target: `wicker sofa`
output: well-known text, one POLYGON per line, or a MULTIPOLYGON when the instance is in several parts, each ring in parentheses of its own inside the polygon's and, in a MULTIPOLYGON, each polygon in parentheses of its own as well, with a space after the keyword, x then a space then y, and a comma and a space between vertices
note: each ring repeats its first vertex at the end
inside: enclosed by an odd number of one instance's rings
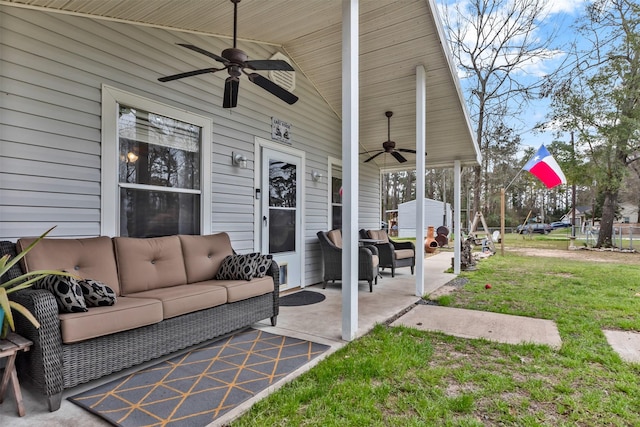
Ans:
MULTIPOLYGON (((279 312, 279 268, 275 262, 271 263, 264 277, 257 277, 250 280, 214 280, 216 274, 227 255, 235 255, 227 233, 204 236, 169 236, 145 239, 100 237, 79 239, 61 239, 47 238, 38 243, 7 276, 16 278, 21 272, 42 269, 61 269, 73 272, 80 277, 99 281, 111 287, 117 295, 115 304, 107 307, 89 307, 87 312, 60 313, 54 294, 47 290, 30 288, 10 294, 11 298, 26 306, 42 324, 38 330, 21 316, 16 316, 17 332, 35 343, 19 361, 20 374, 27 376, 47 397, 50 412, 59 409, 63 390, 247 327, 256 322, 269 318, 274 326, 279 312)), ((0 242, 0 254, 14 255, 34 240, 26 237, 16 243, 0 242)))

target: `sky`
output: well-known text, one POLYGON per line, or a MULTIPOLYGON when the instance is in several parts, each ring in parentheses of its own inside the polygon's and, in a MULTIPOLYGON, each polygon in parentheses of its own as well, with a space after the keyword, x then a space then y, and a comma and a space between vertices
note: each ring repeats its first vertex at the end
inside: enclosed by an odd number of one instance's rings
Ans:
MULTIPOLYGON (((546 2, 546 18, 541 22, 533 35, 542 39, 546 38, 550 34, 557 33, 553 40, 554 50, 551 54, 551 59, 538 61, 532 61, 523 66, 517 75, 519 80, 526 81, 550 73, 566 58, 566 51, 561 48, 577 38, 572 26, 576 19, 580 17, 588 0, 552 0, 546 2)), ((541 132, 534 129, 537 124, 545 120, 545 116, 549 110, 549 100, 542 99, 532 102, 523 114, 518 117, 513 117, 506 124, 515 129, 522 139, 523 150, 528 147, 538 148, 542 144, 547 145, 556 138, 552 131, 541 132)), ((449 11, 453 10, 452 5, 456 4, 463 5, 469 2, 469 0, 437 0, 440 7, 440 14, 444 17, 445 11, 442 5, 449 4, 449 11)), ((469 87, 470 83, 461 72, 459 76, 461 80, 461 85, 466 94, 465 88, 469 87)), ((466 37, 467 43, 474 42, 474 36, 470 31, 466 37)), ((500 0, 501 3, 519 0, 500 0)), ((487 2, 492 0, 483 0, 487 2)))

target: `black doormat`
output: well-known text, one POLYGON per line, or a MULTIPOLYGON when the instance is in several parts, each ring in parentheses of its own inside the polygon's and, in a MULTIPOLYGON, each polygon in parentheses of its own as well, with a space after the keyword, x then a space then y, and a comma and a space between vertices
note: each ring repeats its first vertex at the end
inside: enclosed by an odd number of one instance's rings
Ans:
POLYGON ((330 346, 251 329, 247 331, 199 348, 68 398, 72 402, 97 415, 115 426, 128 427, 152 426, 179 427, 204 427, 251 397, 264 390, 326 351, 330 346))
POLYGON ((300 306, 313 304, 321 302, 326 298, 324 294, 318 292, 303 290, 292 294, 286 295, 280 298, 280 306, 300 306))

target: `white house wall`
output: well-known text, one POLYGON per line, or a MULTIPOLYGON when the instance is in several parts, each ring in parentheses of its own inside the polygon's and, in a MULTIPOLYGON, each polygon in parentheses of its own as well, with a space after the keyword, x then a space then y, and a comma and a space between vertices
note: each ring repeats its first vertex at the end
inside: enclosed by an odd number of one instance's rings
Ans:
MULTIPOLYGON (((297 71, 295 94, 301 98, 295 105, 289 106, 245 79, 241 80, 238 107, 226 110, 221 107, 225 74, 200 76, 167 83, 157 82, 158 77, 215 65, 205 57, 175 44, 191 43, 213 52, 219 52, 230 46, 231 40, 75 16, 0 6, 0 240, 15 240, 20 237, 37 235, 53 225, 58 225, 53 235, 65 237, 86 237, 100 235, 101 84, 106 84, 175 107, 212 118, 213 123, 212 148, 212 231, 228 231, 237 252, 251 251, 254 246, 254 145, 256 136, 270 140, 272 116, 292 124, 292 146, 306 152, 305 199, 306 285, 320 281, 321 275, 316 231, 327 229, 327 178, 314 183, 309 176, 312 169, 328 176, 328 157, 339 158, 341 153, 341 122, 301 72, 297 71), (231 151, 243 153, 249 160, 247 169, 240 169, 231 165, 231 151)), ((379 175, 377 169, 363 164, 360 175, 360 213, 363 227, 374 227, 380 218, 379 175)), ((268 58, 277 50, 273 46, 238 42, 251 58, 268 58)))

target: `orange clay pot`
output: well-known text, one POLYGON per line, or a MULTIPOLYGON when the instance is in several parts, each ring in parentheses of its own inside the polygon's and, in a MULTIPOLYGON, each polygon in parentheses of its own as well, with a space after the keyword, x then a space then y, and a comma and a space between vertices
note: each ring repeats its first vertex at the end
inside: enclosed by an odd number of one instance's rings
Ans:
POLYGON ((427 231, 427 235, 425 239, 424 246, 426 254, 427 253, 432 253, 436 251, 438 247, 438 243, 435 238, 435 231, 433 226, 429 226, 427 231))

